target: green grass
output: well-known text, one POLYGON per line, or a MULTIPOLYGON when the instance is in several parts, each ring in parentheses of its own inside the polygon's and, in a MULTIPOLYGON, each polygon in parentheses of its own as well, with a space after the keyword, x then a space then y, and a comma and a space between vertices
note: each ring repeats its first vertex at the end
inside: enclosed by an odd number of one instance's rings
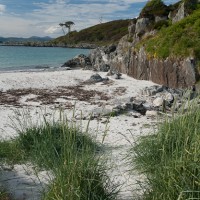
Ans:
POLYGON ((144 39, 140 44, 139 46, 143 44, 145 45, 145 48, 148 54, 152 55, 153 57, 162 58, 173 57, 180 58, 189 56, 193 56, 197 58, 197 60, 200 60, 200 8, 195 11, 189 16, 179 22, 172 25, 166 28, 162 28, 153 38, 144 39))
POLYGON ((113 21, 96 25, 82 30, 78 32, 76 31, 70 33, 70 37, 68 37, 68 35, 57 38, 54 40, 49 43, 60 44, 58 43, 67 44, 77 44, 86 43, 100 45, 100 46, 109 44, 116 43, 125 35, 128 34, 128 25, 130 21, 131 20, 115 20, 117 21, 113 21))
POLYGON ((147 178, 145 183, 146 189, 144 197, 145 200, 173 200, 200 199, 200 109, 197 105, 191 108, 185 113, 180 113, 178 118, 177 116, 169 120, 167 119, 158 129, 157 133, 150 136, 142 137, 140 139, 137 143, 131 150, 131 155, 135 154, 132 162, 135 167, 140 173, 145 174, 147 178))
POLYGON ((63 118, 58 122, 54 122, 50 123, 45 120, 44 126, 31 126, 23 127, 23 131, 19 131, 19 137, 10 141, 0 141, 0 151, 1 163, 7 162, 11 164, 31 162, 40 169, 50 170, 54 178, 50 183, 46 191, 43 196, 43 200, 48 200, 52 199, 57 200, 107 200, 115 199, 117 193, 116 187, 112 185, 106 174, 105 162, 106 161, 102 154, 102 147, 95 142, 95 140, 89 137, 88 133, 82 133, 74 123, 72 124, 63 118))

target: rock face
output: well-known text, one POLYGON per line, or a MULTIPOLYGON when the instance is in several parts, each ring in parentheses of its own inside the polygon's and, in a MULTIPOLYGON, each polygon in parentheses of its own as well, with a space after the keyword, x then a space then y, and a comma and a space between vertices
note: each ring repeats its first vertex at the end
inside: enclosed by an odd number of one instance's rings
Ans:
POLYGON ((124 36, 126 37, 122 38, 116 50, 106 55, 104 50, 99 48, 93 51, 93 53, 89 56, 93 58, 92 63, 94 68, 101 69, 102 65, 110 66, 111 70, 127 74, 132 77, 137 79, 146 80, 150 80, 156 83, 167 86, 173 88, 184 88, 192 86, 196 81, 197 77, 196 68, 196 62, 194 58, 186 58, 181 60, 177 59, 172 59, 168 58, 164 60, 159 59, 155 58, 149 58, 143 47, 137 52, 132 51, 132 46, 127 40, 129 36, 124 36))
POLYGON ((135 32, 137 36, 143 35, 145 33, 149 23, 150 23, 150 20, 147 18, 141 18, 137 20, 136 25, 135 32))
MULTIPOLYGON (((93 50, 90 56, 92 64, 96 70, 100 70, 105 69, 101 66, 109 66, 111 71, 119 72, 127 74, 132 77, 137 79, 146 80, 150 80, 161 85, 164 85, 173 88, 187 88, 191 86, 196 82, 200 75, 197 70, 197 61, 194 57, 178 58, 174 58, 158 59, 156 56, 147 54, 144 46, 139 47, 141 49, 135 48, 138 43, 142 39, 156 34, 157 30, 153 29, 157 23, 162 22, 170 17, 168 12, 168 18, 166 15, 156 16, 156 14, 153 18, 141 17, 137 18, 139 19, 134 19, 128 28, 129 34, 125 36, 121 39, 116 47, 108 47, 100 48, 93 50)), ((171 17, 174 23, 182 19, 187 15, 185 3, 181 3, 177 9, 173 11, 173 17, 171 14, 170 19, 171 17)))
POLYGON ((183 3, 181 4, 180 5, 180 6, 176 14, 172 19, 172 23, 175 23, 183 19, 187 14, 185 10, 185 4, 183 3))

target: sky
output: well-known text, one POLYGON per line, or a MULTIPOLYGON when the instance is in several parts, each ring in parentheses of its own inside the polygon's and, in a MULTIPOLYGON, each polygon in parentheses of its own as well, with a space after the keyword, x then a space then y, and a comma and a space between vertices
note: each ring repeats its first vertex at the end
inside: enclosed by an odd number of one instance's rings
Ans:
MULTIPOLYGON (((97 24, 101 22, 105 22, 120 19, 130 19, 138 16, 139 13, 144 6, 148 0, 0 0, 0 36, 7 37, 16 37, 45 36, 49 36, 54 38, 63 35, 62 30, 58 23, 63 23, 67 21, 72 21, 76 24, 72 28, 72 30, 80 30, 97 24)), ((169 4, 177 2, 179 0, 164 0, 165 4, 169 4)))

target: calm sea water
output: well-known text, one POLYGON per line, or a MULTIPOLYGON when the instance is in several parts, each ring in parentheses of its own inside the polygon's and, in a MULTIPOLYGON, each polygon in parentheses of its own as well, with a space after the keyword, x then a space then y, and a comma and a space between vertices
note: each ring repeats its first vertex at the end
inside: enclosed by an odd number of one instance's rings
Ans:
POLYGON ((10 46, 0 46, 0 71, 21 70, 35 70, 53 68, 58 68, 68 60, 74 57, 79 54, 83 54, 88 55, 90 50, 86 49, 75 49, 71 48, 45 47, 32 47, 10 46))

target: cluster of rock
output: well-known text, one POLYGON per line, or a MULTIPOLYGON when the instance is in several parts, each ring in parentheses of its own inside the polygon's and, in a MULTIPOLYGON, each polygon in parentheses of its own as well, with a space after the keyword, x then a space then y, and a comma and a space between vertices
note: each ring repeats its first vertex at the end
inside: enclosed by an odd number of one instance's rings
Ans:
POLYGON ((143 90, 141 92, 141 96, 136 98, 131 97, 128 101, 120 105, 116 105, 113 109, 112 111, 117 115, 129 111, 135 111, 135 112, 131 114, 136 118, 137 118, 142 115, 146 115, 148 117, 154 117, 158 115, 160 113, 169 113, 176 112, 183 106, 183 102, 187 99, 191 100, 196 97, 195 96, 195 91, 190 90, 187 94, 184 90, 180 89, 172 89, 165 86, 153 86, 151 87, 147 87, 143 90))
MULTIPOLYGON (((119 71, 114 68, 112 70, 109 65, 105 63, 101 56, 99 55, 94 55, 92 52, 89 57, 85 55, 82 54, 78 55, 72 59, 64 63, 61 67, 65 68, 66 70, 70 70, 76 68, 81 68, 87 70, 92 70, 97 71, 108 72, 107 75, 108 76, 113 76, 113 78, 118 79, 120 79, 122 75, 119 71), (96 63, 97 61, 98 63, 98 64, 96 63)), ((108 49, 112 49, 114 47, 113 45, 104 49, 109 53, 108 49)), ((94 50, 93 53, 98 52, 94 50)))
MULTIPOLYGON (((182 90, 175 89, 171 89, 165 86, 153 86, 151 87, 147 87, 143 90, 141 92, 141 96, 137 98, 130 98, 128 102, 121 104, 123 105, 118 105, 112 109, 117 113, 120 113, 129 110, 133 110, 141 114, 142 115, 152 116, 156 116, 159 112, 167 112, 172 110, 170 109, 175 107, 173 105, 176 98, 176 106, 175 110, 179 108, 180 105, 181 107, 181 99, 183 94, 182 90)), ((134 116, 138 118, 138 115, 134 116)))
MULTIPOLYGON (((88 116, 84 116, 83 119, 98 119, 103 120, 102 123, 107 122, 107 118, 114 117, 119 115, 124 114, 131 116, 135 118, 140 118, 141 116, 145 116, 148 118, 154 118, 161 114, 168 114, 168 116, 183 109, 186 110, 185 103, 186 100, 192 101, 195 97, 195 92, 191 90, 187 93, 181 89, 173 89, 163 86, 156 85, 151 87, 147 87, 141 91, 141 95, 137 97, 131 97, 124 100, 120 103, 113 105, 113 107, 108 109, 104 108, 96 108, 93 110, 93 114, 88 116)), ((98 76, 98 81, 103 81, 103 79, 100 80, 98 76)))

